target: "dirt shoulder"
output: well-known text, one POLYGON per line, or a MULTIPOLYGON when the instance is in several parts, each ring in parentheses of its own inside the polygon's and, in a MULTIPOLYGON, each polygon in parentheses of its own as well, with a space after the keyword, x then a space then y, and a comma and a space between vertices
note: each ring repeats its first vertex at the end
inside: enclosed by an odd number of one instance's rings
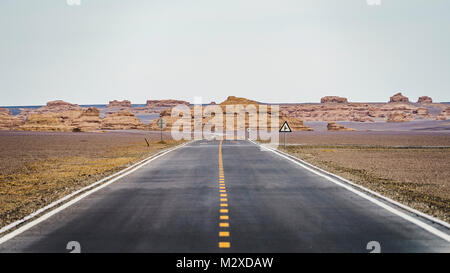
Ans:
POLYGON ((129 166, 155 153, 181 143, 172 140, 161 143, 159 139, 159 133, 141 132, 75 133, 6 132, 0 132, 0 227, 15 221, 57 200, 70 193, 129 166), (148 147, 144 137, 148 140, 150 145, 148 147))

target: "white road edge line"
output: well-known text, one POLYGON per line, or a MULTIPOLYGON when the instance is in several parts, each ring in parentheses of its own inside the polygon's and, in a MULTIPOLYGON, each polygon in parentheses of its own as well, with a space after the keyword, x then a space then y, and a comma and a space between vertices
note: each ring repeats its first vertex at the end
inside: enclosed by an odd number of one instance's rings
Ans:
MULTIPOLYGON (((450 243, 450 235, 447 234, 407 214, 372 197, 361 191, 354 188, 355 187, 374 195, 386 201, 402 208, 414 214, 418 215, 443 226, 449 228, 449 224, 442 221, 431 216, 418 211, 405 205, 399 203, 378 193, 356 184, 341 177, 321 169, 300 159, 293 159, 287 154, 278 150, 275 150, 266 146, 265 148, 278 155, 306 169, 311 172, 328 180, 346 189, 371 202, 406 220, 437 236, 450 243), (333 176, 349 184, 347 185, 329 176, 333 176), (325 173, 324 174, 313 169, 313 167, 325 173)), ((256 145, 261 147, 262 145, 251 140, 248 140, 256 145)))
POLYGON ((139 169, 156 159, 184 146, 192 142, 187 142, 168 150, 161 151, 118 172, 91 184, 64 197, 40 209, 29 215, 6 226, 0 229, 0 233, 4 233, 8 230, 17 226, 58 205, 84 191, 84 193, 56 208, 50 211, 36 219, 9 233, 0 238, 0 244, 4 243, 34 226, 44 221, 52 216, 76 203, 82 199, 99 190, 115 182, 125 176, 139 169), (97 187, 96 186, 110 179, 111 180, 97 187), (85 192, 86 190, 90 191, 85 192))

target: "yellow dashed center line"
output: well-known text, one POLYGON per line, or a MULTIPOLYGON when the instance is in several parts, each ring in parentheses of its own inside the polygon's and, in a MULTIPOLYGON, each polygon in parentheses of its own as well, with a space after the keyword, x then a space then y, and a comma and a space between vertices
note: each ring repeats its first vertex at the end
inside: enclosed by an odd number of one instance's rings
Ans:
POLYGON ((228 209, 224 209, 224 207, 228 207, 228 201, 225 184, 225 179, 223 166, 222 151, 222 145, 223 141, 221 139, 219 146, 219 184, 220 200, 219 233, 219 239, 218 248, 230 248, 231 244, 226 238, 230 237, 229 226, 230 228, 229 219, 229 214, 228 216, 229 211, 228 209), (222 222, 226 220, 228 222, 222 222))
POLYGON ((230 248, 230 242, 219 242, 219 248, 230 248))

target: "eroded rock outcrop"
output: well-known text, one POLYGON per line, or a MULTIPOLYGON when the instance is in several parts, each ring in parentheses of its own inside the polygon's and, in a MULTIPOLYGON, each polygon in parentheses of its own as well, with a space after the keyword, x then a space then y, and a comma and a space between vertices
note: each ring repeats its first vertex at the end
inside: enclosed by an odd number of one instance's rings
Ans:
POLYGON ((445 108, 447 109, 442 110, 439 114, 439 115, 436 116, 436 120, 447 120, 450 115, 450 107, 445 108))
POLYGON ((175 100, 169 99, 167 100, 147 100, 146 105, 146 107, 155 108, 163 107, 165 108, 169 108, 174 107, 181 104, 189 106, 190 104, 189 102, 180 100, 175 100))
POLYGON ((79 117, 73 120, 71 124, 74 128, 73 127, 73 131, 78 131, 85 132, 94 131, 100 129, 101 124, 102 120, 100 118, 99 111, 97 108, 93 107, 89 107, 88 109, 83 110, 83 111, 79 117))
POLYGON ((73 115, 77 116, 77 114, 81 113, 82 109, 79 105, 75 104, 73 104, 60 100, 54 100, 56 101, 51 101, 46 104, 47 105, 36 109, 23 109, 17 117, 25 121, 29 115, 36 114, 62 113, 64 112, 65 113, 64 117, 73 116, 73 115))
MULTIPOLYGON (((250 122, 250 118, 248 114, 245 115, 245 121, 242 127, 238 127, 235 119, 234 130, 245 130, 245 128, 250 128, 257 131, 262 115, 259 114, 261 104, 255 101, 243 98, 233 96, 229 96, 225 101, 215 106, 222 110, 223 124, 223 128, 226 129, 227 120, 234 119, 237 114, 231 113, 227 113, 227 107, 244 107, 248 109, 248 105, 254 105, 258 119, 254 128, 254 122, 250 122)), ((282 113, 279 113, 279 127, 286 121, 288 122, 292 130, 297 131, 312 131, 311 128, 304 125, 302 120, 294 117, 289 117, 282 113)), ((160 115, 167 123, 165 130, 169 130, 173 127, 171 126, 180 118, 171 116, 172 109, 167 109, 169 110, 162 111, 160 115)), ((201 129, 212 120, 214 116, 209 117, 203 117, 201 120, 201 129)), ((267 105, 267 122, 269 127, 271 123, 271 113, 272 109, 270 105, 267 105)), ((191 117, 190 123, 192 132, 194 129, 194 107, 190 107, 191 117)), ((159 130, 156 119, 148 126, 152 130, 159 130)), ((206 107, 202 107, 203 112, 206 107)))
POLYGON ((70 123, 67 118, 67 116, 63 113, 52 113, 48 113, 38 114, 31 114, 26 117, 25 123, 18 128, 19 130, 32 131, 51 131, 68 132, 73 131, 74 127, 70 123))
POLYGON ((119 130, 140 129, 144 129, 144 124, 132 113, 128 111, 123 110, 118 112, 107 115, 102 121, 101 124, 101 129, 108 130, 119 130))
POLYGON ((21 125, 23 122, 20 118, 13 116, 9 110, 10 109, 0 108, 0 130, 11 130, 21 125))
POLYGON ((4 108, 0 108, 0 115, 1 113, 10 115, 11 113, 12 112, 8 109, 4 108))
POLYGON ((429 104, 434 102, 433 101, 431 97, 427 96, 421 96, 420 98, 419 96, 417 103, 429 104))
POLYGON ((83 110, 81 107, 76 104, 72 104, 61 100, 49 101, 46 106, 41 107, 37 109, 31 109, 22 111, 18 116, 25 119, 25 123, 17 128, 20 130, 33 131, 59 131, 66 132, 73 131, 75 127, 71 123, 82 114, 83 110))
POLYGON ((388 102, 393 103, 409 103, 409 101, 408 97, 403 96, 401 92, 400 92, 396 94, 391 97, 390 96, 390 101, 388 102))
POLYGON ((328 131, 356 131, 356 130, 351 128, 347 128, 342 125, 338 124, 334 122, 328 122, 327 127, 328 131))
POLYGON ((414 110, 413 109, 413 114, 416 114, 420 116, 426 116, 430 113, 429 112, 428 108, 422 107, 420 107, 418 108, 414 110))
POLYGON ((226 100, 219 104, 222 106, 229 105, 259 105, 259 102, 251 100, 244 98, 233 96, 228 96, 226 100))
POLYGON ((401 112, 393 112, 395 113, 390 113, 388 116, 387 122, 409 122, 411 120, 411 116, 405 113, 401 112))
POLYGON ((348 102, 347 98, 335 96, 326 96, 321 98, 321 103, 339 103, 341 104, 348 103, 348 102))
POLYGON ((114 101, 109 101, 108 108, 128 108, 132 107, 132 105, 130 101, 128 100, 119 101, 117 100, 112 100, 114 101))

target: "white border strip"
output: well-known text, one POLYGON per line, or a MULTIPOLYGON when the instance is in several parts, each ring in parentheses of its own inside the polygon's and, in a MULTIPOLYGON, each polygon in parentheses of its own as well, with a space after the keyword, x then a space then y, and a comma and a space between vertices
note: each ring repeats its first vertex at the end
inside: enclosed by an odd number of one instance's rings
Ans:
POLYGON ((9 230, 58 205, 84 191, 84 193, 77 197, 47 213, 0 238, 0 244, 1 244, 11 239, 32 227, 40 223, 61 211, 93 193, 113 183, 123 177, 137 170, 156 159, 167 154, 190 143, 191 142, 187 142, 168 150, 158 152, 158 153, 136 163, 129 167, 89 185, 66 196, 36 211, 29 215, 6 226, 0 229, 0 234, 9 230), (96 186, 110 179, 111 180, 97 187, 96 186))
POLYGON ((441 238, 450 243, 450 235, 447 234, 405 213, 374 198, 359 190, 355 189, 355 187, 374 195, 377 197, 413 213, 423 217, 433 222, 440 224, 445 227, 450 228, 449 224, 445 222, 423 213, 388 198, 378 193, 372 191, 338 176, 330 173, 304 161, 298 158, 293 159, 292 156, 288 155, 283 152, 259 144, 251 140, 250 141, 254 144, 264 148, 306 169, 311 172, 328 180, 340 186, 377 205, 402 218, 441 238), (345 183, 338 181, 338 179, 344 181, 345 183), (350 184, 348 186, 344 183, 350 184), (320 172, 314 169, 320 170, 320 172))

